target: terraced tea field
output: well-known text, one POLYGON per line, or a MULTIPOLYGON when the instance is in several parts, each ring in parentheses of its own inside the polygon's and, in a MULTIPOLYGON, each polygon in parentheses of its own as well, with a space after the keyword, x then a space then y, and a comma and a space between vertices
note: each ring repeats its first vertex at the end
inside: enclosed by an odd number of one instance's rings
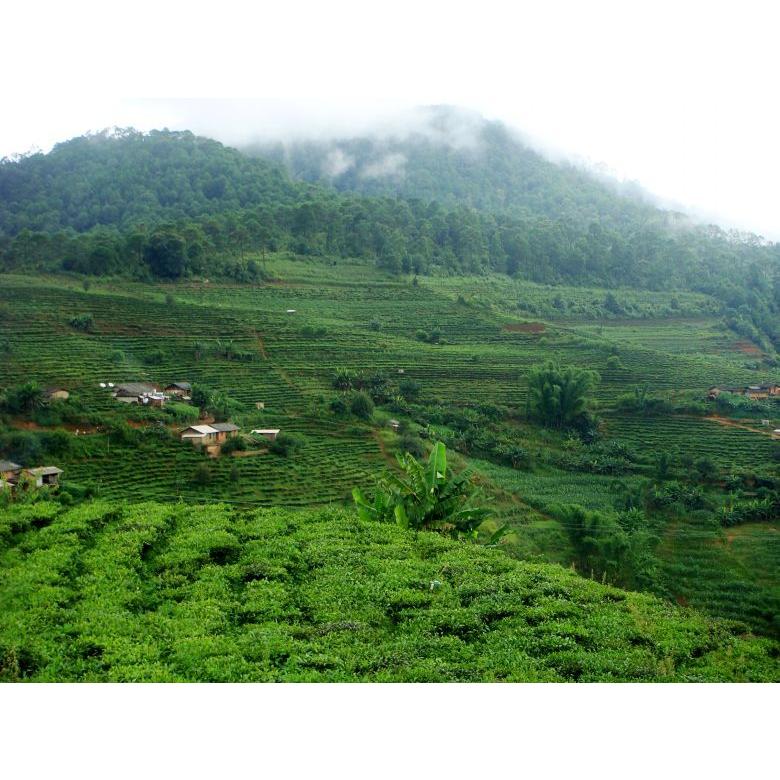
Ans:
MULTIPOLYGON (((672 416, 645 418, 613 412, 616 397, 646 383, 655 391, 703 393, 709 385, 780 381, 779 372, 756 367, 756 359, 721 325, 714 300, 702 295, 614 291, 625 312, 619 317, 602 310, 607 290, 542 286, 497 277, 404 279, 386 276, 371 265, 273 255, 265 267, 274 280, 257 285, 193 281, 169 285, 98 279, 85 291, 80 278, 1 276, 0 294, 0 389, 29 380, 66 387, 96 413, 127 414, 98 383, 146 380, 158 382, 191 381, 222 392, 241 406, 234 418, 242 428, 273 427, 304 436, 305 446, 288 459, 268 452, 209 460, 209 484, 195 484, 194 473, 207 459, 174 436, 145 438, 142 446, 119 445, 98 432, 89 435, 91 457, 64 457, 65 481, 96 484, 105 499, 209 502, 300 507, 347 500, 353 485, 369 486, 380 469, 391 461, 397 437, 385 429, 334 416, 328 409, 333 373, 340 368, 420 381, 422 402, 457 408, 489 402, 523 413, 529 367, 550 358, 598 370, 602 378, 596 394, 607 437, 621 439, 651 463, 660 452, 686 451, 738 470, 772 470, 772 440, 766 435, 696 417, 672 416), (95 316, 93 332, 75 331, 69 320, 86 312, 95 316), (215 347, 219 342, 245 354, 243 360, 229 359, 215 347), (440 332, 440 343, 425 343, 419 335, 440 332)), ((475 460, 476 471, 487 490, 503 496, 505 517, 517 528, 511 550, 520 557, 568 562, 572 554, 566 532, 544 512, 546 505, 575 502, 593 510, 612 507, 615 478, 541 468, 523 472, 475 460)), ((717 528, 697 547, 702 531, 692 520, 690 541, 683 540, 685 528, 677 529, 665 549, 670 596, 692 600, 717 614, 733 614, 728 594, 743 587, 745 609, 756 609, 772 576, 773 556, 767 564, 767 537, 739 530, 719 584, 694 589, 687 569, 701 550, 705 567, 722 567, 717 528), (745 567, 747 587, 740 585, 735 560, 745 567)), ((528 440, 530 450, 548 445, 528 440)), ((754 620, 767 626, 764 612, 754 620)))
POLYGON ((777 581, 777 572, 780 565, 780 529, 778 525, 756 524, 733 529, 715 530, 705 522, 692 516, 685 523, 669 527, 660 547, 665 584, 671 594, 680 604, 700 607, 714 614, 745 622, 766 632, 776 634, 780 628, 780 588, 777 581))
POLYGON ((707 456, 724 467, 733 466, 765 466, 770 463, 775 444, 771 438, 769 430, 761 434, 733 426, 726 426, 705 418, 678 416, 667 416, 651 419, 614 415, 609 417, 608 428, 610 435, 617 437, 644 451, 661 452, 671 446, 680 452, 686 452, 698 457, 707 456))

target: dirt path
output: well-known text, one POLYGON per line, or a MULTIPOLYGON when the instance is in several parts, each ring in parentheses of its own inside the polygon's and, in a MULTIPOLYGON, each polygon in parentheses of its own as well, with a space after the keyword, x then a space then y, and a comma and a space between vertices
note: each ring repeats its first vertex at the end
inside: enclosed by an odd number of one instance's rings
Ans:
POLYGON ((264 342, 261 335, 257 332, 255 332, 255 336, 260 353, 264 360, 268 360, 268 355, 265 348, 264 342))
POLYGON ((393 465, 395 462, 395 458, 388 453, 386 449, 385 444, 378 430, 372 430, 371 434, 378 446, 381 454, 383 458, 388 464, 393 465))
POLYGON ((721 417, 716 415, 709 415, 704 418, 728 427, 733 427, 764 435, 771 436, 773 431, 769 428, 757 428, 748 426, 730 419, 721 417))

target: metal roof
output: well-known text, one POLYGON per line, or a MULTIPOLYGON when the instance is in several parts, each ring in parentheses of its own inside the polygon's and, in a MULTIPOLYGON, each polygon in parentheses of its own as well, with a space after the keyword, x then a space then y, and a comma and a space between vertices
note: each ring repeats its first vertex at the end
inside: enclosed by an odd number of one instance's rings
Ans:
POLYGON ((151 384, 139 382, 130 382, 116 385, 116 393, 126 395, 139 395, 157 392, 157 388, 151 384))
POLYGON ((22 466, 13 462, 4 460, 0 462, 0 472, 4 472, 21 470, 22 466))
POLYGON ((26 470, 31 474, 37 476, 42 476, 60 474, 64 471, 54 466, 44 466, 40 467, 33 468, 26 470))
POLYGON ((232 423, 214 423, 210 425, 213 429, 219 432, 229 432, 236 431, 240 430, 238 426, 232 423))
POLYGON ((202 435, 207 435, 218 431, 210 425, 191 425, 182 432, 182 435, 187 435, 187 431, 194 431, 202 435))

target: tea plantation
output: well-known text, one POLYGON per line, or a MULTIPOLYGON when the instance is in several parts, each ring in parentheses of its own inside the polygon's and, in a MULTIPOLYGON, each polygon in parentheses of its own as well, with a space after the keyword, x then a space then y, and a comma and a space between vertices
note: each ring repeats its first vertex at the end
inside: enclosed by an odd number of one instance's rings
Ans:
POLYGON ((69 389, 71 399, 27 414, 0 414, 1 458, 53 463, 64 470, 61 494, 78 505, 68 512, 43 504, 8 506, 2 567, 4 674, 41 679, 754 679, 777 674, 763 642, 735 638, 734 633, 780 634, 780 522, 776 515, 730 525, 735 509, 765 501, 780 475, 771 428, 780 426, 777 405, 732 419, 703 402, 708 387, 780 381, 778 369, 722 322, 717 301, 703 294, 615 290, 612 311, 605 289, 543 285, 496 276, 390 277, 370 263, 278 253, 262 259, 266 281, 248 285, 199 279, 167 284, 103 278, 84 285, 82 276, 0 275, 0 393, 29 381, 69 389), (434 437, 446 441, 457 468, 469 468, 495 515, 489 525, 510 524, 499 553, 451 545, 433 537, 407 538, 393 528, 369 528, 332 507, 349 504, 352 487, 367 489, 405 446, 425 448, 434 437), (184 419, 117 403, 100 383, 189 381, 229 400, 230 418, 243 429, 278 427, 300 445, 287 455, 258 444, 211 460, 178 438, 184 419), (598 442, 588 445, 526 420, 527 380, 531 367, 550 359, 600 372, 593 399, 601 422, 598 442), (604 549, 586 559, 567 506, 602 514, 622 535, 619 563, 604 549), (383 395, 368 420, 344 410, 353 392, 333 386, 337 373, 381 381, 383 395), (666 405, 658 412, 637 412, 620 400, 642 388, 666 405), (677 602, 741 624, 738 630, 670 606, 677 602), (500 437, 523 453, 512 463, 490 447, 500 437), (653 593, 666 603, 585 581, 591 579, 653 593), (33 439, 64 430, 56 450, 33 439), (582 577, 542 565, 544 561, 572 566, 582 577), (80 329, 72 321, 92 314, 92 327, 80 329), (414 397, 400 399, 404 381, 414 385, 414 397), (362 542, 372 555, 359 561, 362 542))
POLYGON ((45 681, 774 681, 780 679, 776 642, 748 636, 744 624, 715 621, 647 595, 627 592, 587 580, 557 565, 516 562, 502 552, 449 540, 432 533, 413 534, 390 524, 361 521, 354 513, 337 510, 299 511, 278 508, 240 512, 226 507, 96 501, 70 509, 44 502, 0 511, 0 679, 45 681))

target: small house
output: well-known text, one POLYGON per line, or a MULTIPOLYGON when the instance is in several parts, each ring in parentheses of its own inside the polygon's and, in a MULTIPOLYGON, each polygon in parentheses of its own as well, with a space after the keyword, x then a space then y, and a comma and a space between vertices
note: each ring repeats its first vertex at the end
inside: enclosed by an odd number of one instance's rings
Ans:
POLYGON ((772 434, 772 438, 778 440, 780 440, 780 428, 773 430, 772 434))
POLYGON ((745 389, 745 395, 754 400, 765 400, 771 398, 780 396, 780 386, 775 384, 764 384, 749 386, 745 389))
POLYGON ((214 457, 218 455, 220 450, 220 444, 217 440, 218 432, 210 425, 192 425, 181 432, 181 437, 182 441, 189 441, 193 446, 206 452, 209 456, 214 457))
POLYGON ((388 421, 388 423, 389 427, 394 431, 398 431, 400 427, 400 424, 398 420, 392 419, 388 421))
POLYGON ((63 401, 69 399, 69 392, 67 389, 60 387, 49 387, 44 389, 44 394, 47 400, 52 401, 63 401))
POLYGON ((180 398, 184 400, 191 400, 192 386, 189 382, 174 382, 163 388, 166 394, 180 398))
POLYGON ((745 391, 743 387, 738 387, 712 386, 708 390, 707 396, 708 400, 715 400, 722 393, 729 393, 737 395, 743 395, 745 391))
POLYGON ((22 466, 13 462, 4 460, 0 460, 0 480, 9 483, 15 483, 19 475, 22 470, 22 466))
POLYGON ((280 429, 253 429, 250 433, 264 437, 270 441, 274 441, 278 436, 280 432, 280 429))
POLYGON ((154 392, 152 393, 147 393, 139 396, 138 400, 141 405, 152 407, 163 407, 167 398, 162 392, 154 392))
POLYGON ((135 382, 117 384, 112 394, 115 399, 121 402, 128 403, 141 403, 140 399, 144 396, 159 393, 159 388, 155 385, 147 383, 135 382))
POLYGON ((232 423, 213 423, 209 426, 216 431, 217 437, 217 441, 221 443, 227 439, 235 437, 240 431, 239 427, 232 423))
POLYGON ((222 443, 227 439, 236 436, 240 429, 232 423, 215 423, 202 425, 192 425, 182 431, 180 435, 183 441, 190 441, 192 445, 205 451, 209 455, 215 458, 220 452, 222 443))
POLYGON ((64 471, 54 466, 44 466, 42 467, 27 469, 25 473, 33 479, 36 487, 51 486, 49 487, 57 486, 59 482, 59 477, 64 471))
POLYGON ((180 435, 182 440, 190 440, 195 446, 199 446, 205 443, 216 443, 217 437, 217 431, 210 425, 192 425, 182 431, 180 435))
POLYGON ((59 476, 64 471, 54 466, 47 466, 25 469, 18 464, 8 461, 0 461, 0 487, 6 488, 19 488, 21 479, 21 486, 28 487, 33 486, 38 488, 46 486, 57 486, 59 482, 59 476), (30 482, 24 480, 29 478, 30 482))

